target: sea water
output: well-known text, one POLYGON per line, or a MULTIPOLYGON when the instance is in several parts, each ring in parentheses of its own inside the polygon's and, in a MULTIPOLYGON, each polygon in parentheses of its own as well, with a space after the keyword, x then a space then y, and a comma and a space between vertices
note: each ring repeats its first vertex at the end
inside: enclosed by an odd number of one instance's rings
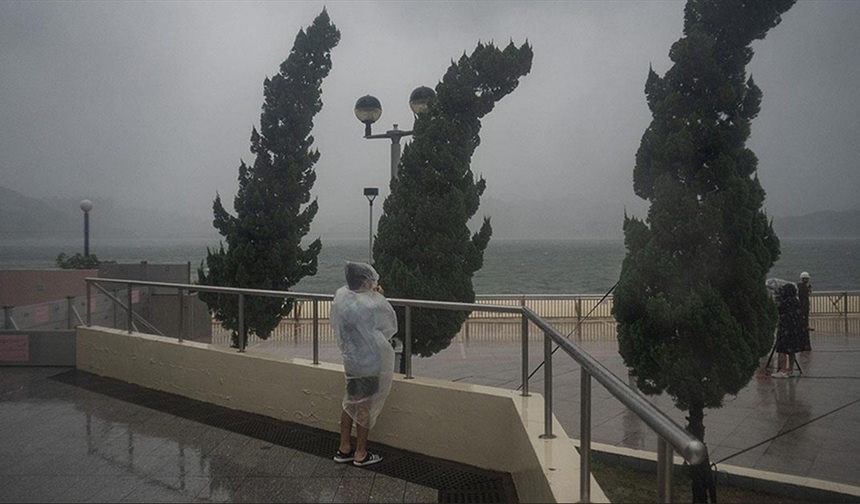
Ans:
MULTIPOLYGON (((483 267, 474 275, 473 284, 477 294, 602 294, 611 289, 618 279, 626 251, 622 239, 572 239, 559 241, 523 240, 492 240, 485 253, 483 267)), ((797 281, 801 271, 808 271, 815 291, 860 290, 860 238, 797 239, 786 238, 781 240, 782 255, 767 276, 797 281)), ((179 238, 154 238, 91 239, 90 251, 101 259, 125 263, 192 263, 192 280, 196 280, 196 269, 206 257, 207 247, 217 248, 219 239, 208 237, 183 237, 179 238)), ((0 269, 41 269, 56 268, 56 257, 61 252, 72 255, 83 250, 82 237, 54 237, 16 238, 0 237, 0 269)), ((324 240, 316 275, 304 279, 292 289, 303 292, 332 293, 343 284, 343 260, 368 261, 368 244, 366 240, 324 240)))

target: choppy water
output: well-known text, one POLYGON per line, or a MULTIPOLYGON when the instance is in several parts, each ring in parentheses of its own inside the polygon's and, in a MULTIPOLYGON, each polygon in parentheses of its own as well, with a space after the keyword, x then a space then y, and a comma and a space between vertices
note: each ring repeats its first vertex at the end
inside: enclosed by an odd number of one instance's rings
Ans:
MULTIPOLYGON (((485 254, 484 266, 474 277, 475 291, 480 294, 549 293, 602 294, 611 288, 618 279, 625 250, 622 240, 602 239, 578 239, 566 241, 514 241, 492 240, 485 254)), ((796 280, 802 270, 810 272, 813 286, 817 291, 860 289, 860 238, 842 239, 782 239, 782 256, 769 275, 788 280, 796 280)), ((206 246, 217 246, 217 238, 183 238, 91 240, 90 251, 103 260, 112 260, 122 263, 180 263, 191 262, 193 270, 206 257, 206 246)), ((61 252, 69 254, 82 251, 82 238, 41 237, 15 240, 0 237, 0 269, 35 269, 54 268, 56 256, 61 252)), ((331 293, 342 284, 342 263, 343 259, 367 261, 367 241, 325 241, 321 252, 318 275, 304 279, 293 289, 297 291, 331 293)))

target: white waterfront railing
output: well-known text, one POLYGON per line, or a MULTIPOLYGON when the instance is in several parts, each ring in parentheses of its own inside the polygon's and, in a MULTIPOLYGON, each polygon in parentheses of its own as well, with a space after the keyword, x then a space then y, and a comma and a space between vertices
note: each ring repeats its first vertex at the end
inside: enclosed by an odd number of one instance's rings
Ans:
MULTIPOLYGON (((555 319, 582 320, 588 314, 588 319, 607 319, 612 318, 613 295, 589 294, 482 294, 476 296, 475 304, 481 305, 510 306, 524 306, 535 312, 539 316, 546 319, 555 319)), ((810 316, 822 316, 831 315, 842 316, 860 313, 860 290, 813 292, 810 301, 810 316)), ((470 320, 490 319, 497 320, 506 318, 517 319, 517 314, 503 314, 476 308, 469 316, 470 320)), ((295 311, 287 318, 299 320, 308 320, 311 316, 309 308, 310 302, 297 300, 295 311)), ((329 315, 330 302, 319 300, 319 316, 326 319, 329 315)))
MULTIPOLYGON (((615 336, 615 323, 612 313, 612 295, 586 294, 491 294, 476 296, 476 305, 526 307, 542 318, 549 321, 563 333, 574 336, 579 341, 595 341, 615 336)), ((810 302, 810 317, 820 317, 815 323, 831 331, 858 332, 854 327, 854 319, 849 325, 849 318, 860 314, 860 290, 813 292, 810 302)), ((519 315, 515 313, 503 313, 478 308, 472 311, 460 331, 464 339, 474 341, 519 341, 519 315)), ((269 340, 276 341, 290 339, 300 341, 303 337, 302 325, 313 321, 313 301, 296 299, 293 311, 273 332, 269 340)), ((330 311, 330 301, 319 298, 316 302, 319 319, 328 320, 330 311)), ((226 337, 219 321, 212 319, 212 333, 215 340, 226 337)), ((334 337, 326 326, 320 329, 320 336, 324 341, 333 342, 334 337)))

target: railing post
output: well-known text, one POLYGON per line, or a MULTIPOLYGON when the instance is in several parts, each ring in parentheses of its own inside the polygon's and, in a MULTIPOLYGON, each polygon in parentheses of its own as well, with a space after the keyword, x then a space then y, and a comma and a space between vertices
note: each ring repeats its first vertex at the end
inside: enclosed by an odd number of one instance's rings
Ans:
POLYGON ((91 282, 86 280, 86 326, 89 327, 91 326, 91 282))
POLYGON ((73 329, 72 323, 73 305, 73 296, 66 296, 67 302, 67 329, 73 329))
POLYGON ((405 359, 405 379, 413 379, 412 372, 412 319, 411 306, 407 305, 405 308, 405 322, 406 326, 403 359, 405 359))
POLYGON ((580 436, 580 474, 581 502, 590 502, 590 452, 591 430, 591 376, 583 366, 581 369, 581 412, 580 425, 581 429, 580 436))
POLYGON ((128 282, 127 287, 127 330, 129 334, 133 333, 132 328, 132 284, 128 282))
POLYGON ((14 307, 12 306, 3 306, 4 314, 3 320, 4 318, 3 328, 8 330, 8 329, 12 328, 10 320, 11 320, 11 318, 9 314, 9 310, 10 310, 14 307))
POLYGON ((552 346, 552 341, 549 334, 544 333, 544 390, 545 412, 545 432, 539 438, 550 439, 557 437, 552 432, 552 346))
POLYGON ((843 300, 844 322, 844 328, 846 335, 849 329, 848 310, 848 292, 845 292, 843 296, 843 300))
POLYGON ((314 298, 313 302, 313 306, 312 310, 313 314, 313 364, 318 366, 319 362, 319 309, 318 300, 314 298))
POLYGON ((244 294, 240 293, 238 301, 238 340, 239 352, 245 352, 245 338, 244 315, 244 294))
MULTIPOLYGON (((525 397, 530 396, 529 392, 528 373, 529 343, 528 339, 529 331, 529 322, 524 310, 523 309, 521 316, 522 360, 522 393, 521 395, 525 397)), ((523 297, 521 301, 521 306, 525 307, 525 298, 523 297)))
POLYGON ((575 307, 577 324, 576 328, 577 334, 577 339, 581 341, 582 337, 581 332, 581 326, 582 310, 581 301, 582 303, 581 297, 577 296, 575 303, 575 307))
POLYGON ((657 459, 658 471, 658 502, 665 503, 670 503, 674 501, 673 488, 673 449, 669 442, 658 435, 657 459))
POLYGON ((179 310, 179 314, 178 321, 179 319, 178 336, 178 342, 181 343, 183 342, 184 315, 183 298, 183 289, 179 287, 178 292, 179 310))

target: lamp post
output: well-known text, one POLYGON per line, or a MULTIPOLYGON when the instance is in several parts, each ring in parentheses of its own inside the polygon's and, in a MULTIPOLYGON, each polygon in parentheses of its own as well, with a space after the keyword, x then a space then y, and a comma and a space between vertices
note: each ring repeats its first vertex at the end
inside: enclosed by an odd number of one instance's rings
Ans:
POLYGON ((364 196, 368 199, 369 203, 369 247, 368 264, 372 264, 373 230, 373 200, 377 197, 378 193, 378 188, 374 187, 365 187, 364 190, 364 196))
POLYGON ((84 257, 89 257, 89 212, 93 209, 93 204, 89 199, 85 199, 80 202, 80 208, 84 213, 84 257))
MULTIPOLYGON (((372 134, 371 126, 382 116, 382 106, 378 99, 370 95, 365 95, 356 102, 354 112, 359 121, 365 124, 365 139, 375 139, 384 138, 391 139, 391 156, 390 160, 391 180, 397 179, 397 170, 400 160, 401 149, 400 138, 411 135, 413 131, 399 130, 397 124, 393 124, 393 129, 381 134, 372 134)), ((413 90, 409 99, 410 108, 416 116, 426 110, 429 102, 436 95, 432 88, 422 86, 413 90)))
MULTIPOLYGON (((368 139, 391 138, 390 163, 390 181, 396 180, 401 153, 400 138, 414 134, 412 130, 404 131, 398 129, 398 125, 394 124, 392 129, 383 134, 372 135, 372 124, 382 116, 382 106, 378 99, 370 95, 365 95, 357 100, 354 111, 357 119, 365 125, 365 131, 364 138, 368 139)), ((413 90, 408 101, 413 114, 417 116, 426 110, 429 102, 436 95, 432 88, 422 86, 413 90)), ((395 350, 395 369, 410 375, 402 368, 404 347, 400 339, 396 337, 391 340, 395 350)), ((369 257, 372 264, 372 209, 373 199, 378 193, 378 188, 365 188, 365 194, 370 203, 370 215, 371 221, 370 246, 369 257), (367 192, 372 190, 372 195, 367 192)), ((407 306, 407 327, 410 322, 409 308, 407 306)), ((407 339, 410 330, 407 329, 407 339)))

